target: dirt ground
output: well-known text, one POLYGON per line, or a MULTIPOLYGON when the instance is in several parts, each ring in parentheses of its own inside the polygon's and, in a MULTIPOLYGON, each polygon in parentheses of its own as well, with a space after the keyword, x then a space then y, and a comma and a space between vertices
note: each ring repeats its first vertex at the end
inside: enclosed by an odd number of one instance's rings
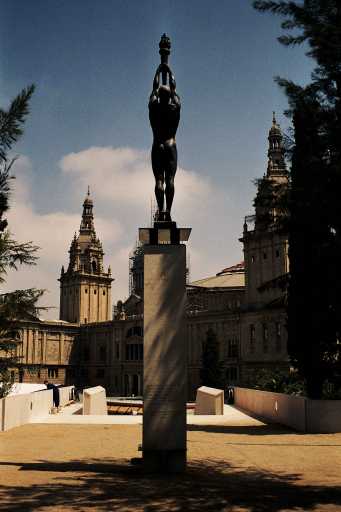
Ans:
POLYGON ((220 426, 193 425, 188 427, 188 470, 185 475, 173 476, 144 475, 140 467, 129 465, 130 458, 138 456, 137 447, 141 440, 141 425, 27 425, 0 434, 0 511, 8 512, 47 511, 144 511, 148 512, 181 511, 231 511, 235 512, 292 511, 341 511, 341 434, 317 435, 302 435, 274 426, 267 426, 256 422, 250 425, 220 426))

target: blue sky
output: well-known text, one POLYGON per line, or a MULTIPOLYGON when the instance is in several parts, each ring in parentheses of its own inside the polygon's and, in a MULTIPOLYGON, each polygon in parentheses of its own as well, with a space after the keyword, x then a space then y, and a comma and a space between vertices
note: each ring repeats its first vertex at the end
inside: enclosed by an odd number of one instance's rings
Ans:
POLYGON ((241 246, 237 240, 242 228, 243 216, 251 212, 254 193, 253 179, 262 175, 266 168, 267 135, 274 109, 283 128, 289 124, 282 114, 287 100, 272 79, 277 74, 305 83, 312 67, 302 48, 288 49, 279 45, 275 38, 280 34, 279 19, 253 11, 250 0, 123 1, 115 0, 37 0, 33 1, 1 0, 0 101, 3 106, 24 86, 34 82, 37 86, 24 136, 15 149, 22 157, 17 166, 16 188, 10 220, 12 229, 18 238, 32 239, 42 246, 40 264, 36 269, 8 275, 8 286, 15 287, 19 283, 48 287, 48 302, 58 305, 58 288, 55 280, 62 264, 66 264, 67 248, 74 231, 78 229, 81 203, 86 191, 86 182, 90 182, 98 219, 98 231, 115 277, 114 298, 127 294, 127 251, 134 243, 138 227, 148 222, 152 184, 146 177, 149 172, 148 152, 152 141, 148 119, 147 104, 154 72, 159 62, 158 45, 161 33, 166 32, 172 39, 171 63, 182 102, 182 115, 177 137, 179 156, 178 186, 174 207, 175 220, 193 227, 191 251, 192 278, 198 278, 242 259, 241 246), (59 244, 49 240, 48 224, 59 244), (125 175, 131 191, 128 197, 124 191, 125 175), (19 210, 19 202, 27 210, 19 210))

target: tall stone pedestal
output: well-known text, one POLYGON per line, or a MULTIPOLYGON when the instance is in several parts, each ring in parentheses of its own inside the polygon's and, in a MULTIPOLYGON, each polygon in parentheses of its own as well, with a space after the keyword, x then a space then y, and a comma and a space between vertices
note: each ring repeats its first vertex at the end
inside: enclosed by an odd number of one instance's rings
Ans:
MULTIPOLYGON (((184 320, 186 293, 186 246, 182 244, 161 243, 152 245, 144 244, 144 399, 143 422, 143 464, 146 471, 177 473, 184 471, 186 466, 186 406, 187 384, 187 351, 184 320)), ((155 239, 152 233, 151 240, 155 239)))

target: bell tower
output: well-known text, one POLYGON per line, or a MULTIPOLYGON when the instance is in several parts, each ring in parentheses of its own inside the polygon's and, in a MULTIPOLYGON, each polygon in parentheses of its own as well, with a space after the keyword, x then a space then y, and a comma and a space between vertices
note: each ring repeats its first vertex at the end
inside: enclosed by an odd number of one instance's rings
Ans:
POLYGON ((246 302, 255 309, 261 307, 266 303, 279 299, 283 293, 282 284, 289 269, 288 252, 288 236, 280 220, 281 216, 286 217, 281 205, 287 191, 288 183, 288 174, 285 161, 282 131, 276 120, 275 113, 273 113, 273 119, 268 138, 269 143, 267 172, 258 182, 257 194, 254 202, 256 214, 245 219, 242 241, 244 246, 246 289, 246 302))
POLYGON ((103 261, 104 254, 101 242, 97 236, 94 226, 93 203, 89 188, 83 204, 83 210, 79 233, 74 235, 69 252, 69 263, 66 273, 62 266, 60 278, 60 319, 70 322, 81 323, 86 323, 107 321, 112 319, 111 304, 111 284, 113 280, 111 276, 111 268, 104 272, 103 261))

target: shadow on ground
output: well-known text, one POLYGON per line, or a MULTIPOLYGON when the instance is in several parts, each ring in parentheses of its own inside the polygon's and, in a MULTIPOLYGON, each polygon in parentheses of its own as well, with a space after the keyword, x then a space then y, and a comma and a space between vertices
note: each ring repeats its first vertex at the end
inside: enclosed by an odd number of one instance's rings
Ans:
POLYGON ((236 434, 242 434, 259 436, 260 435, 278 435, 283 434, 288 435, 292 434, 296 436, 301 434, 300 433, 283 426, 277 424, 243 425, 200 425, 187 425, 187 431, 199 431, 213 433, 236 434))
MULTIPOLYGON (((8 512, 30 512, 42 510, 85 510, 129 512, 135 510, 150 512, 187 511, 210 511, 218 512, 243 509, 243 512, 296 511, 320 511, 322 506, 341 506, 341 487, 312 486, 302 484, 298 485, 300 474, 294 474, 282 476, 267 472, 248 470, 230 466, 225 462, 217 460, 205 461, 191 461, 186 474, 179 476, 159 476, 145 475, 140 467, 130 466, 127 460, 77 460, 63 463, 43 461, 32 463, 12 463, 22 471, 43 472, 47 471, 52 473, 47 484, 34 484, 27 487, 10 487, 0 486, 0 510, 8 512)), ((12 465, 4 462, 3 465, 12 465)))

